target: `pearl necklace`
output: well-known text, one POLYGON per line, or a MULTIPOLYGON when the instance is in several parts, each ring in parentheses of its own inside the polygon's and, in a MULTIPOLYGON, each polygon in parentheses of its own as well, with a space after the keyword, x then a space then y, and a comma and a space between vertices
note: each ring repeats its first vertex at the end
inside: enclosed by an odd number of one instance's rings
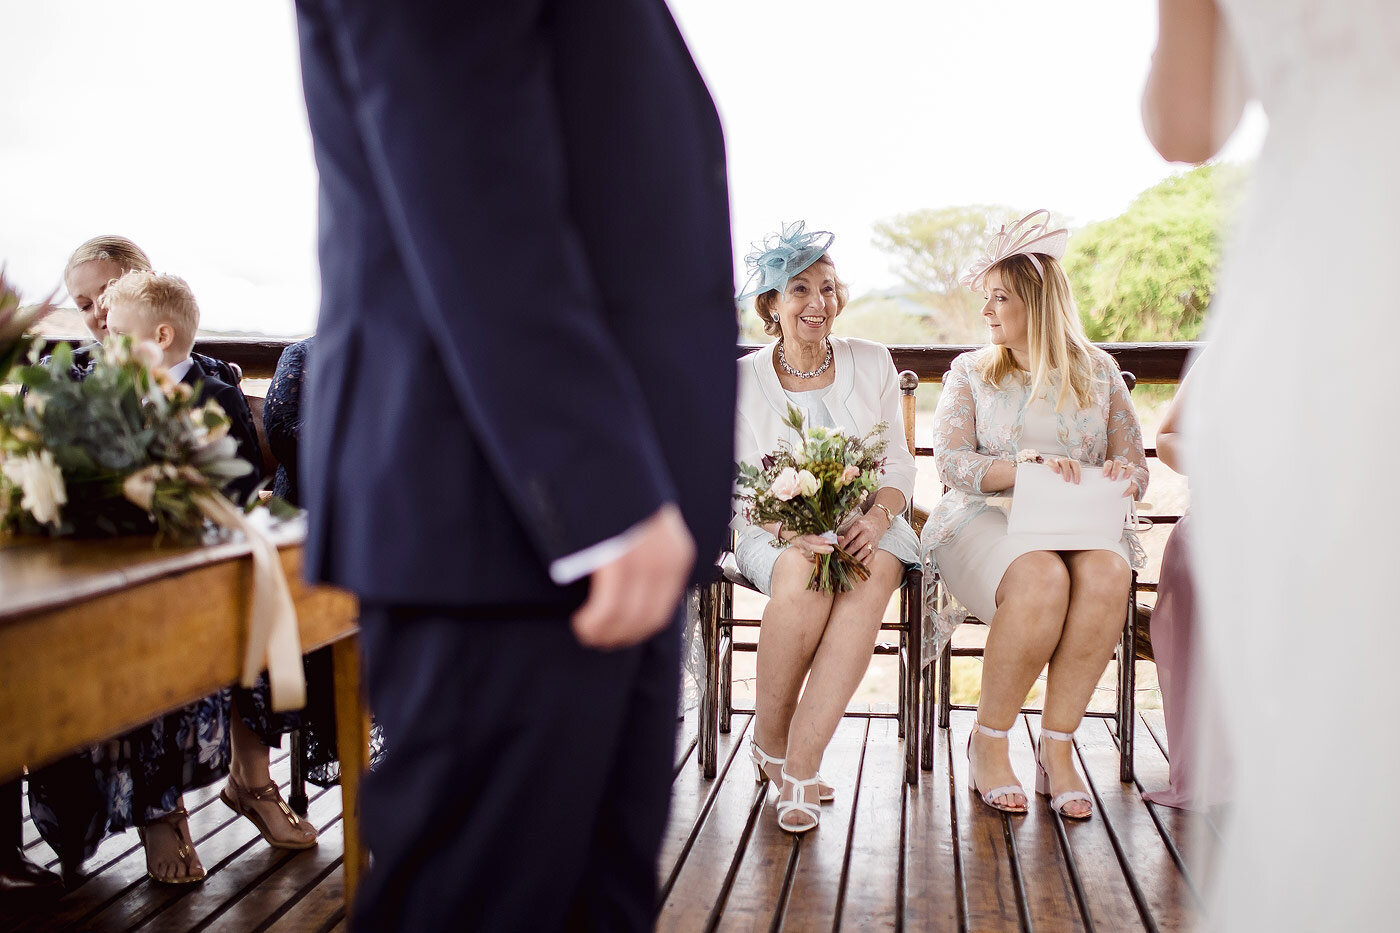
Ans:
POLYGON ((825 340, 826 348, 826 354, 823 363, 816 369, 812 371, 800 371, 791 366, 787 361, 785 355, 783 341, 779 339, 777 351, 779 365, 784 371, 793 376, 804 379, 810 379, 818 377, 828 369, 833 359, 833 351, 829 340, 825 340))

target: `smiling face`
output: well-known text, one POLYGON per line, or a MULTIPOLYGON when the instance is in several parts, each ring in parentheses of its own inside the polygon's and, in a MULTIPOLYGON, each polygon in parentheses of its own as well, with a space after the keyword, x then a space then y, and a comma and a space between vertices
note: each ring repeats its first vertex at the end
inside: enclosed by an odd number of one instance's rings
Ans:
POLYGON ((991 342, 996 345, 1028 353, 1028 312, 1025 304, 1019 296, 1007 286, 1000 269, 993 269, 986 277, 987 300, 981 312, 989 328, 991 342))
POLYGON ((772 313, 780 325, 784 337, 806 343, 819 343, 830 334, 834 320, 839 312, 838 284, 832 263, 820 260, 789 279, 786 289, 774 308, 772 313))
POLYGON ((98 259, 80 263, 69 270, 65 279, 66 290, 83 316, 84 322, 93 336, 101 342, 108 334, 106 311, 100 308, 97 300, 112 280, 121 277, 125 270, 114 260, 98 259))

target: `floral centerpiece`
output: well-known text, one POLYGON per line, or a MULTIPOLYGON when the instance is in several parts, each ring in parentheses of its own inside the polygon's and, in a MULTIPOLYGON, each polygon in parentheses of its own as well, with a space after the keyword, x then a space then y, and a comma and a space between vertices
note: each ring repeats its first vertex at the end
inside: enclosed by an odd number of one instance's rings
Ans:
POLYGON ((109 339, 84 378, 74 378, 71 347, 60 343, 47 361, 14 367, 11 372, 21 390, 0 394, 0 531, 86 536, 154 533, 183 542, 199 541, 206 529, 206 514, 225 485, 253 468, 237 454, 236 441, 228 435, 229 418, 214 401, 198 406, 190 386, 173 381, 160 365, 159 349, 120 337, 109 339))
MULTIPOLYGON (((810 590, 835 593, 852 590, 857 580, 869 579, 869 571, 862 562, 839 545, 839 530, 858 514, 862 504, 878 487, 878 477, 883 473, 886 423, 878 423, 865 437, 855 438, 839 428, 807 427, 801 411, 790 405, 785 423, 794 429, 802 442, 796 448, 785 441, 757 465, 739 463, 736 498, 746 503, 745 516, 753 524, 781 523, 782 529, 801 535, 818 535, 834 545, 832 553, 819 555, 807 585, 810 590)), ((774 546, 786 546, 775 539, 774 546)))

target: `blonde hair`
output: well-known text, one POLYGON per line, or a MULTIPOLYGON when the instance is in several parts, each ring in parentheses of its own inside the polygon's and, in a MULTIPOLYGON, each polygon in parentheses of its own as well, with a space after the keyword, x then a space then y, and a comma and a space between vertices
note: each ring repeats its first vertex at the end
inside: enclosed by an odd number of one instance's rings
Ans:
POLYGON ((174 330, 173 351, 187 355, 192 348, 200 319, 200 313, 192 291, 186 282, 177 276, 137 270, 128 272, 110 284, 99 300, 108 311, 117 303, 131 305, 151 327, 167 322, 174 330))
POLYGON ((146 253, 132 241, 124 237, 112 235, 104 235, 91 238, 79 246, 71 255, 64 269, 63 278, 66 281, 70 272, 79 265, 91 261, 109 261, 118 264, 124 273, 132 271, 152 272, 152 264, 146 253))
MULTIPOLYGON (((776 313, 776 309, 782 297, 782 293, 776 289, 770 289, 755 297, 755 310, 763 325, 764 332, 771 337, 781 337, 781 328, 776 313)), ((823 264, 830 267, 834 279, 837 303, 838 316, 849 301, 849 289, 836 272, 834 262, 828 254, 824 254, 813 262, 808 268, 823 264)))
MULTIPOLYGON (((1025 304, 1027 315, 1027 337, 1030 362, 1031 399, 1049 383, 1052 372, 1060 373, 1060 385, 1055 408, 1062 411, 1071 394, 1080 408, 1088 407, 1092 400, 1091 387, 1094 380, 1094 350, 1083 329, 1067 278, 1060 263, 1048 255, 1036 254, 1044 275, 1026 255, 1018 254, 1007 258, 988 271, 1000 272, 1003 284, 1025 304)), ((997 386, 1007 377, 1021 372, 1009 348, 998 346, 979 362, 979 371, 988 382, 997 386)))

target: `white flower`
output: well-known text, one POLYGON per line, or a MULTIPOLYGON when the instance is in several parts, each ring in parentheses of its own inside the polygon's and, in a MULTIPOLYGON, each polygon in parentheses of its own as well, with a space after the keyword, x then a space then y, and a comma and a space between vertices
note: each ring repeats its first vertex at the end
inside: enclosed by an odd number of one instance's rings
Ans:
POLYGON ((805 496, 810 496, 815 494, 821 487, 821 482, 809 471, 805 469, 797 473, 797 482, 800 492, 805 496))
POLYGON ((61 507, 67 503, 66 490, 61 470, 54 461, 50 451, 44 450, 37 453, 32 452, 21 458, 7 458, 0 467, 5 477, 22 490, 21 508, 28 510, 38 523, 58 525, 61 507))

